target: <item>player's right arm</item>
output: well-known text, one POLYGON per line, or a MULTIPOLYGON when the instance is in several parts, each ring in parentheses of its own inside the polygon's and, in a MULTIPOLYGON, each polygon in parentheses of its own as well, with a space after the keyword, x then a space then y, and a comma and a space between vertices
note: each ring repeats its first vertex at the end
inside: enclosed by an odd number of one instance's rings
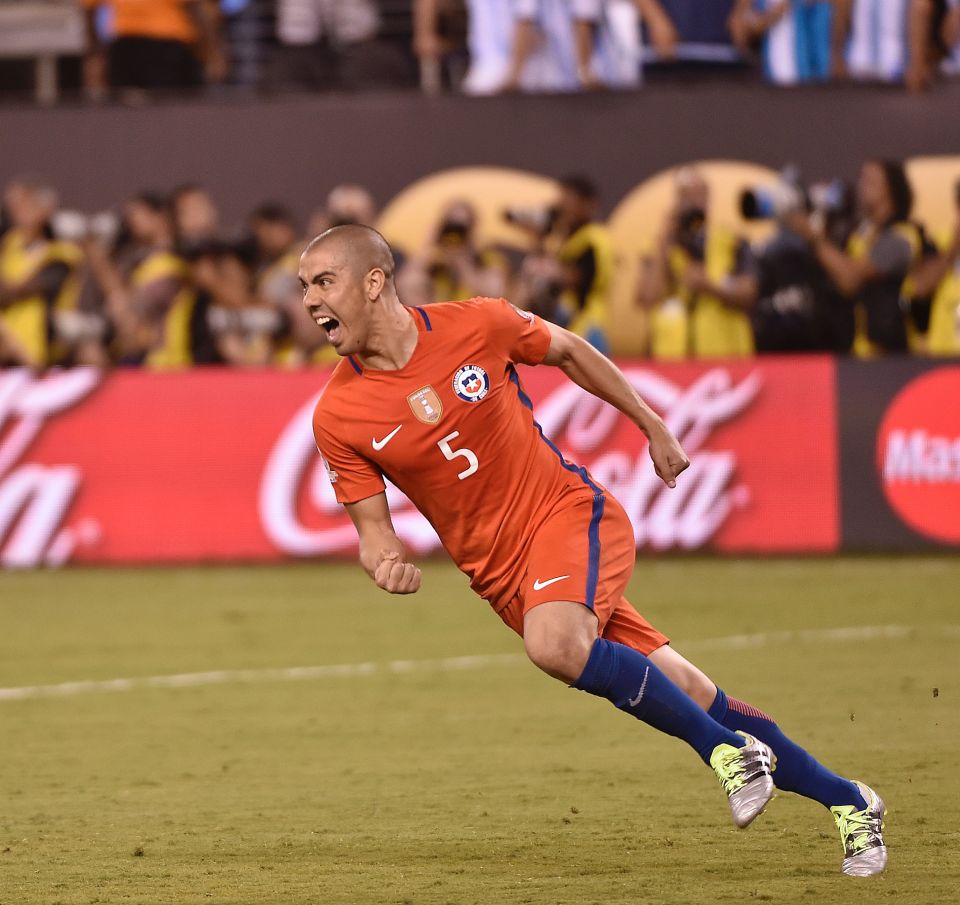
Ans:
POLYGON ((380 493, 357 502, 346 504, 345 507, 358 532, 360 552, 360 564, 379 587, 393 594, 407 594, 417 592, 421 583, 421 570, 406 560, 406 552, 394 529, 385 493, 380 493))
POLYGON ((338 407, 335 397, 326 398, 338 379, 336 371, 320 400, 314 414, 313 425, 316 442, 327 469, 328 476, 338 501, 345 507, 358 533, 361 566, 379 587, 391 593, 406 594, 418 591, 421 580, 420 570, 407 560, 404 548, 394 529, 386 496, 383 475, 375 465, 354 447, 342 429, 345 413, 352 409, 348 402, 345 410, 338 407))

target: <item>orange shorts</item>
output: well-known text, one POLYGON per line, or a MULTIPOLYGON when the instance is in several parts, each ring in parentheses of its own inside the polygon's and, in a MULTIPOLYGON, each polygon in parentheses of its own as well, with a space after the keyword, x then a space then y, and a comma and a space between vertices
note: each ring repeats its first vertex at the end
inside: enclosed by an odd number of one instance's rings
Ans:
POLYGON ((506 602, 494 601, 494 609, 507 625, 522 636, 525 613, 539 604, 552 601, 567 601, 584 604, 598 617, 600 637, 622 643, 647 655, 668 642, 668 638, 644 620, 623 595, 635 564, 636 549, 632 525, 621 505, 609 495, 584 495, 551 515, 538 530, 529 547, 526 569, 518 593, 506 602))

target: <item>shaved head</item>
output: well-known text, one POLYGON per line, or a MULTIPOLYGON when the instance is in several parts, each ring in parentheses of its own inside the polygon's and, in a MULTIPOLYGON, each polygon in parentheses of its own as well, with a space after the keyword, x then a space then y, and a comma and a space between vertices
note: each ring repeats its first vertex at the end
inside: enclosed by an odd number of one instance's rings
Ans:
POLYGON ((371 227, 351 224, 332 227, 313 239, 308 245, 303 254, 304 258, 315 251, 322 250, 333 254, 356 274, 362 276, 374 269, 380 269, 388 282, 393 283, 395 264, 393 255, 389 245, 382 235, 371 227))

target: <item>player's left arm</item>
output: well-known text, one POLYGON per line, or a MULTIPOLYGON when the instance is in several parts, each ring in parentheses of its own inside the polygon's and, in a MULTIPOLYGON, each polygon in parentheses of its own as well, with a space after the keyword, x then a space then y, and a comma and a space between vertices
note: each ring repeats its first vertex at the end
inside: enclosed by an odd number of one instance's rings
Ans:
POLYGON ((657 475, 671 488, 676 486, 676 477, 691 464, 679 443, 662 420, 646 403, 615 364, 578 336, 558 326, 544 322, 550 333, 550 346, 542 363, 558 367, 574 382, 595 396, 611 404, 637 425, 649 440, 649 450, 657 475))

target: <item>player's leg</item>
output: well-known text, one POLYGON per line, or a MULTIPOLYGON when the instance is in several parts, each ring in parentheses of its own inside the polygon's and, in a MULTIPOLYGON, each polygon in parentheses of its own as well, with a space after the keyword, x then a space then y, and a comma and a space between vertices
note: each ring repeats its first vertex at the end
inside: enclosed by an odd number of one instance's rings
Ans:
MULTIPOLYGON (((803 748, 785 735, 773 719, 761 711, 737 699, 728 697, 709 677, 670 646, 665 644, 648 653, 649 659, 717 721, 732 730, 748 733, 768 745, 777 757, 773 779, 778 789, 794 792, 817 801, 830 809, 840 829, 845 851, 844 872, 854 875, 867 875, 880 872, 887 861, 882 834, 883 803, 870 788, 840 776, 827 769, 803 748)), ((649 650, 653 629, 624 599, 605 624, 604 636, 641 650, 649 650)))
POLYGON ((617 708, 666 733, 687 741, 707 764, 715 748, 723 743, 740 749, 744 739, 712 719, 702 708, 662 673, 648 657, 624 645, 598 637, 598 621, 594 612, 579 602, 552 601, 539 604, 525 613, 523 631, 524 646, 529 659, 546 673, 575 688, 610 700, 617 708))
POLYGON ((599 623, 595 613, 580 602, 551 601, 541 603, 526 612, 523 627, 525 649, 532 662, 549 674, 577 689, 607 699, 620 710, 665 733, 685 740, 716 773, 726 791, 734 820, 740 828, 747 826, 764 808, 773 794, 772 755, 768 747, 747 734, 738 734, 719 723, 662 672, 650 658, 628 646, 598 636, 599 623))
POLYGON ((622 508, 614 500, 590 494, 569 503, 538 529, 528 555, 528 568, 519 596, 523 618, 518 626, 516 604, 500 610, 501 618, 522 634, 529 658, 543 670, 573 687, 609 700, 619 709, 664 732, 686 740, 717 773, 729 797, 736 823, 744 827, 761 811, 773 793, 771 754, 766 746, 721 725, 658 669, 644 653, 601 636, 604 624, 619 601, 633 568, 635 553, 632 527, 622 508))
POLYGON ((800 794, 819 802, 828 808, 838 805, 855 805, 858 809, 866 806, 857 784, 832 772, 823 766, 804 749, 785 735, 774 720, 764 712, 738 699, 729 697, 710 680, 704 673, 669 646, 665 646, 649 655, 659 668, 690 695, 717 721, 731 729, 744 731, 762 740, 772 748, 777 757, 777 767, 773 777, 778 788, 800 794))

